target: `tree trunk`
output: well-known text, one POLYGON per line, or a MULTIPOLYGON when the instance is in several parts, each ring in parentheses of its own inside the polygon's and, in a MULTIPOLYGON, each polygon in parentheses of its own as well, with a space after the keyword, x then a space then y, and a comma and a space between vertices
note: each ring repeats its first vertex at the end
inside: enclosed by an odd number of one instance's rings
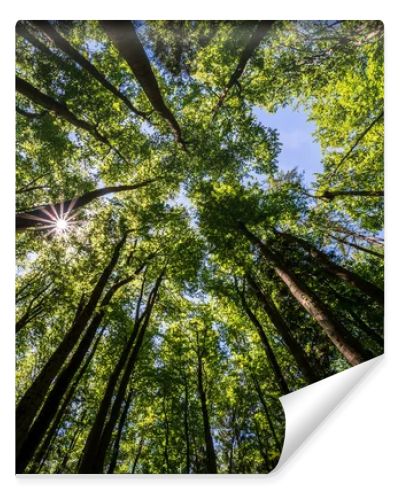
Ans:
POLYGON ((62 405, 59 409, 38 451, 35 455, 34 460, 35 460, 34 465, 29 472, 38 473, 44 462, 50 449, 50 445, 55 435, 66 410, 69 405, 82 378, 86 372, 95 353, 105 327, 102 330, 98 336, 91 350, 84 363, 67 393, 63 401, 62 405))
POLYGON ((288 394, 290 390, 287 384, 275 355, 269 343, 268 339, 264 330, 261 324, 256 316, 247 303, 243 292, 239 292, 241 297, 242 306, 251 321, 255 327, 259 335, 259 337, 262 343, 269 363, 275 376, 276 381, 282 395, 288 394))
POLYGON ((197 356, 198 360, 197 373, 198 391, 201 403, 202 416, 203 420, 204 435, 206 450, 206 472, 214 474, 217 473, 217 466, 213 440, 210 427, 206 393, 204 388, 203 379, 203 364, 201 355, 198 346, 197 351, 197 356))
POLYGON ((254 31, 242 52, 238 63, 218 101, 217 105, 214 112, 214 117, 222 105, 232 87, 237 84, 244 71, 245 68, 249 60, 259 46, 263 38, 270 30, 274 22, 275 21, 260 21, 257 25, 254 31))
POLYGON ((352 366, 356 365, 371 358, 372 354, 365 350, 356 339, 352 338, 350 334, 346 329, 334 315, 332 311, 311 291, 304 281, 293 273, 283 261, 280 256, 271 250, 242 223, 239 223, 238 228, 249 240, 259 248, 265 259, 273 265, 275 272, 288 288, 290 292, 303 308, 314 318, 337 349, 352 366))
POLYGON ((353 287, 357 288, 368 296, 380 305, 384 306, 384 292, 380 288, 366 280, 354 272, 334 262, 323 252, 307 241, 291 234, 275 231, 276 234, 290 241, 293 241, 299 244, 309 252, 311 256, 317 259, 331 275, 333 275, 349 284, 353 287))
POLYGON ((126 60, 134 75, 140 84, 153 107, 169 124, 174 133, 177 142, 184 147, 181 129, 175 117, 171 111, 166 105, 163 98, 155 76, 152 70, 150 62, 138 37, 131 21, 100 21, 100 23, 107 34, 117 48, 121 56, 126 60))
POLYGON ((140 458, 143 446, 144 439, 142 436, 140 439, 138 450, 135 456, 131 471, 131 474, 135 474, 135 472, 138 462, 140 458))
POLYGON ((125 424, 128 413, 132 401, 133 393, 133 389, 129 393, 127 398, 125 402, 124 408, 119 420, 118 424, 117 435, 116 435, 111 456, 111 458, 108 470, 108 474, 113 474, 117 463, 119 452, 120 443, 123 429, 125 424))
POLYGON ((341 243, 374 256, 384 260, 384 255, 378 252, 376 252, 370 249, 348 241, 342 238, 329 234, 329 237, 341 243))
MULTIPOLYGON (((103 318, 106 310, 102 309, 101 311, 95 314, 73 355, 54 383, 52 388, 43 406, 31 427, 25 437, 23 445, 21 446, 16 458, 17 462, 17 473, 22 473, 29 462, 34 455, 52 421, 56 415, 63 398, 77 373, 85 356, 88 351, 103 318)), ((103 308, 109 304, 114 293, 125 284, 132 281, 134 275, 117 283, 107 292, 100 305, 103 308)))
POLYGON ((250 273, 246 273, 246 277, 250 285, 272 323, 280 335, 290 352, 294 358, 306 381, 310 384, 318 381, 320 377, 316 373, 309 363, 303 349, 293 336, 290 329, 271 297, 268 297, 254 278, 250 273))
POLYGON ((119 99, 134 113, 144 118, 147 118, 148 114, 140 111, 134 107, 130 100, 108 81, 104 75, 98 71, 96 67, 77 50, 47 21, 31 21, 31 23, 44 33, 51 39, 55 46, 66 54, 76 63, 84 69, 104 87, 119 99))
POLYGON ((84 130, 93 136, 95 139, 104 144, 114 151, 126 162, 126 160, 117 149, 112 146, 108 139, 98 132, 96 126, 88 122, 77 117, 70 111, 66 105, 43 93, 34 87, 28 82, 17 76, 16 79, 16 88, 17 92, 23 95, 37 104, 55 113, 59 117, 64 119, 76 127, 84 130))
POLYGON ((120 252, 126 240, 128 233, 125 233, 115 248, 109 263, 104 270, 92 291, 91 295, 86 305, 79 304, 77 314, 70 329, 65 335, 60 343, 30 387, 25 393, 18 404, 16 412, 16 429, 17 453, 18 453, 32 424, 34 419, 40 408, 51 385, 57 374, 66 360, 72 352, 86 326, 87 326, 107 283, 110 276, 119 258, 120 252))
POLYGON ((382 190, 373 191, 371 190, 338 190, 332 191, 326 190, 320 195, 315 197, 326 199, 330 201, 337 197, 349 197, 347 196, 354 197, 384 197, 384 191, 382 190))
POLYGON ((145 310, 139 318, 138 313, 138 306, 134 328, 130 338, 111 377, 91 431, 90 432, 85 447, 79 469, 79 473, 102 473, 106 454, 111 438, 113 430, 118 419, 128 384, 134 368, 144 337, 151 315, 161 281, 165 272, 165 268, 158 278, 149 296, 145 310), (112 398, 120 375, 123 369, 124 369, 113 404, 111 405, 112 398), (133 343, 137 336, 137 339, 132 349, 133 343), (110 413, 108 421, 106 422, 108 413, 110 413))
POLYGON ((127 185, 101 188, 87 192, 80 196, 67 201, 44 205, 35 207, 28 211, 22 212, 16 214, 16 231, 31 228, 47 228, 51 225, 54 225, 57 218, 67 218, 76 210, 88 204, 93 200, 111 193, 116 193, 126 191, 131 191, 137 189, 155 181, 155 179, 150 179, 131 185, 127 185))

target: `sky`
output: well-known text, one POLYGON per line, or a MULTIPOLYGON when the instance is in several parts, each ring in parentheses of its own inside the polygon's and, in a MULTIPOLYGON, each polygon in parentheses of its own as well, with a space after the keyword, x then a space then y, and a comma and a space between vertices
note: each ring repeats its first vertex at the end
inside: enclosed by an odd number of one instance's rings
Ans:
POLYGON ((314 173, 321 172, 323 168, 321 162, 322 157, 319 144, 315 141, 312 135, 316 128, 314 123, 308 120, 305 112, 301 110, 294 110, 288 107, 278 109, 277 113, 269 113, 262 109, 255 107, 253 110, 260 123, 266 126, 277 129, 279 135, 279 139, 282 144, 282 150, 278 158, 278 165, 281 170, 286 171, 298 167, 299 171, 304 171, 306 185, 309 186, 314 179, 314 173))

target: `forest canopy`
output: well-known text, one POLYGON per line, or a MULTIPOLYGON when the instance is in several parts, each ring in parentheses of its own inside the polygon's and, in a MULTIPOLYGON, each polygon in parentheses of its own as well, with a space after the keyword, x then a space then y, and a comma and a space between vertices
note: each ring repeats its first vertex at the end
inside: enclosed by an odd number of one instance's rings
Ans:
POLYGON ((283 445, 285 420, 279 397, 383 353, 383 24, 378 21, 179 21, 18 21, 16 28, 16 365, 16 472, 26 473, 268 473, 277 465, 283 445), (298 168, 281 169, 278 159, 283 146, 279 130, 258 119, 258 112, 276 113, 283 109, 301 109, 315 126, 314 140, 321 146, 322 168, 309 183, 298 168))

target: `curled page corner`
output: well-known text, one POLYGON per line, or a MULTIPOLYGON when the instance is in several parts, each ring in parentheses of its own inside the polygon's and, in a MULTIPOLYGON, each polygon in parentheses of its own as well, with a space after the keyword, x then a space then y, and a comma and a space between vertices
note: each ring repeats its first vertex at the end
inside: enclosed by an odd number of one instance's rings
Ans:
POLYGON ((294 392, 280 398, 285 414, 286 422, 286 429, 283 447, 280 459, 273 473, 278 472, 303 443, 364 377, 368 373, 383 359, 382 355, 318 382, 294 392))

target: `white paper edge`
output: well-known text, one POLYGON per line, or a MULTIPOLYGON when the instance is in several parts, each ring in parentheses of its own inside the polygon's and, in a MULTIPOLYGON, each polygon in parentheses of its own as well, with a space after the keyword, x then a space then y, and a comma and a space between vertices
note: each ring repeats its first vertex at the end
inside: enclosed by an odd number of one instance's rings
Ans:
POLYGON ((341 402, 364 377, 369 372, 382 360, 383 355, 380 356, 318 382, 280 398, 285 413, 286 423, 286 427, 284 443, 279 463, 272 473, 278 472, 295 452, 300 448, 303 443, 325 419, 341 402))

